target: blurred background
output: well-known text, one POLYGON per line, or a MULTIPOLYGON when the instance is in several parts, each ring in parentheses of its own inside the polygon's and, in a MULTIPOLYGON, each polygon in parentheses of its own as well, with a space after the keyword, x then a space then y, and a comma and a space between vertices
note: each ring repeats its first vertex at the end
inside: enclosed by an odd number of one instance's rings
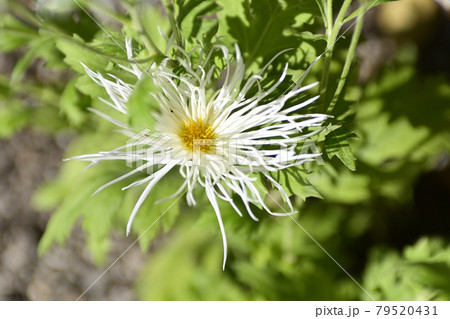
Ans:
MULTIPOLYGON (((349 106, 353 113, 352 124, 358 136, 351 145, 357 159, 356 171, 352 172, 334 161, 321 173, 314 174, 309 178, 325 199, 311 198, 297 201, 302 226, 377 300, 450 300, 450 6, 447 0, 401 0, 383 4, 366 13, 354 70, 354 81, 347 91, 354 99, 349 106)), ((89 42, 100 29, 80 7, 57 5, 56 1, 23 1, 0 3, 0 300, 76 300, 136 239, 126 238, 122 230, 109 231, 108 245, 86 236, 82 219, 75 216, 69 236, 55 239, 58 245, 44 239, 45 253, 38 257, 38 244, 54 211, 51 192, 65 184, 52 184, 60 175, 76 177, 80 170, 72 175, 60 172, 67 149, 83 131, 94 130, 86 108, 93 102, 89 97, 75 90, 74 73, 64 62, 64 55, 39 26, 42 19, 70 35, 74 33, 89 42), (104 257, 95 254, 96 249, 108 251, 104 257)), ((147 247, 135 245, 81 297, 85 300, 364 300, 369 299, 315 243, 289 218, 263 217, 259 223, 230 214, 225 217, 230 245, 227 269, 222 273, 220 236, 214 215, 206 207, 195 210, 182 207, 180 216, 167 231, 152 235, 147 247)), ((119 23, 111 15, 100 13, 94 1, 89 12, 99 20, 114 26, 119 23)), ((113 1, 103 1, 109 12, 125 13, 124 7, 113 1)), ((341 59, 349 38, 338 41, 337 59, 341 59)), ((158 9, 159 1, 151 1, 151 5, 158 9)), ((99 216, 96 226, 105 223, 99 216)))

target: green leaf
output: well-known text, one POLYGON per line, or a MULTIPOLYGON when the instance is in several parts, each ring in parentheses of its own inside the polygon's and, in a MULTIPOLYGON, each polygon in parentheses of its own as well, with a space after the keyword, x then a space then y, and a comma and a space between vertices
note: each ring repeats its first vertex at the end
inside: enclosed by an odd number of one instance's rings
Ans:
POLYGON ((178 10, 177 23, 184 38, 189 39, 195 38, 199 35, 206 35, 210 40, 217 30, 217 20, 214 15, 218 11, 219 7, 214 1, 208 0, 177 0, 175 3, 178 10))
POLYGON ((84 112, 80 109, 79 104, 80 99, 77 91, 75 85, 78 79, 72 79, 66 86, 61 96, 60 104, 61 112, 65 114, 69 120, 70 123, 75 126, 79 126, 84 121, 86 117, 84 112))
POLYGON ((355 161, 356 163, 356 158, 353 153, 350 146, 349 139, 357 138, 357 135, 353 132, 342 126, 331 132, 327 136, 325 142, 325 146, 326 152, 329 158, 338 157, 347 168, 355 172, 356 168, 355 161))
MULTIPOLYGON (((136 283, 136 287, 141 300, 241 300, 246 298, 244 292, 237 282, 233 281, 233 277, 222 271, 221 265, 223 253, 214 214, 210 224, 200 226, 196 224, 198 209, 192 219, 184 220, 183 228, 177 225, 174 232, 158 245, 152 253, 151 261, 146 265, 136 283)), ((203 215, 210 212, 202 212, 203 215)))
POLYGON ((299 168, 295 167, 291 167, 277 172, 272 175, 280 184, 284 189, 288 195, 288 196, 295 195, 299 196, 303 201, 308 197, 312 197, 323 198, 317 189, 308 181, 307 177, 307 173, 299 168))
POLYGON ((30 27, 20 21, 9 14, 0 14, 0 51, 9 52, 14 50, 22 46, 38 36, 37 30, 30 27))
MULTIPOLYGON (((249 65, 257 58, 262 57, 266 62, 282 50, 299 48, 302 43, 302 38, 297 35, 297 31, 308 19, 305 14, 300 21, 295 18, 301 14, 310 13, 309 18, 320 14, 314 0, 290 0, 282 2, 278 0, 253 0, 248 2, 243 3, 245 17, 242 16, 240 10, 234 14, 227 10, 228 16, 225 17, 228 25, 228 31, 231 36, 236 39, 249 65), (298 21, 299 25, 295 25, 298 21)), ((228 1, 221 1, 220 4, 225 7, 228 6, 228 1)))
POLYGON ((53 40, 45 37, 41 37, 32 40, 29 44, 29 48, 25 54, 15 65, 11 75, 11 86, 15 86, 20 82, 33 61, 40 56, 40 52, 44 50, 49 45, 53 46, 53 40))
POLYGON ((159 28, 167 35, 169 34, 168 30, 170 26, 168 17, 162 5, 157 7, 146 5, 146 3, 141 3, 136 5, 130 13, 132 18, 132 23, 123 25, 122 33, 128 37, 135 39, 138 43, 145 42, 148 38, 149 43, 145 44, 149 54, 157 54, 157 51, 165 52, 167 44, 166 40, 160 35, 159 28), (154 47, 157 47, 156 51, 154 47))
POLYGON ((113 174, 107 170, 89 170, 80 175, 74 167, 80 167, 80 163, 71 163, 71 172, 66 171, 66 174, 78 174, 78 178, 69 179, 68 175, 63 175, 62 179, 50 184, 38 192, 33 201, 35 207, 42 209, 48 209, 55 205, 58 205, 58 209, 53 215, 48 224, 45 232, 38 245, 38 254, 41 256, 45 253, 52 247, 54 243, 61 245, 67 240, 77 220, 81 217, 84 219, 82 225, 87 235, 87 245, 92 253, 95 262, 101 264, 104 260, 109 246, 107 237, 110 233, 116 212, 122 200, 119 187, 113 187, 107 188, 95 196, 92 195, 96 189, 113 178, 113 174))
POLYGON ((83 41, 81 38, 74 34, 73 38, 69 38, 63 37, 57 39, 56 44, 57 48, 65 55, 64 62, 68 64, 72 69, 80 73, 84 73, 84 69, 81 63, 83 63, 91 69, 95 71, 104 70, 109 62, 105 57, 89 48, 83 41))
POLYGON ((348 204, 357 204, 369 200, 371 196, 370 183, 370 176, 355 173, 343 168, 342 170, 332 173, 326 171, 327 169, 331 169, 331 164, 329 162, 321 171, 315 171, 308 177, 314 185, 320 192, 328 202, 334 202, 348 204))
MULTIPOLYGON (((87 199, 84 205, 83 221, 82 226, 87 235, 87 246, 90 250, 97 264, 102 264, 105 260, 106 255, 110 247, 110 241, 108 237, 114 225, 113 224, 114 220, 123 198, 123 193, 118 184, 103 190, 94 196, 87 199)), ((105 182, 109 182, 109 177, 105 178, 105 182)))
POLYGON ((127 105, 130 117, 130 124, 136 131, 140 131, 146 129, 152 129, 155 123, 154 117, 152 113, 156 111, 159 107, 155 99, 151 94, 156 93, 157 89, 151 78, 146 76, 139 81, 136 86, 135 89, 130 97, 127 105))
POLYGON ((123 36, 115 32, 107 32, 109 33, 102 32, 99 36, 95 38, 89 43, 89 47, 99 52, 112 58, 121 59, 126 60, 127 58, 126 49, 123 36))
MULTIPOLYGON (((39 242, 37 252, 40 257, 49 250, 55 242, 61 245, 67 240, 75 223, 82 214, 83 212, 80 208, 84 202, 95 189, 91 188, 84 188, 78 189, 74 188, 75 192, 70 192, 70 196, 67 196, 65 200, 59 205, 58 209, 47 224, 45 233, 44 234, 39 242)), ((49 204, 54 202, 54 200, 45 198, 51 196, 53 197, 52 190, 41 192, 37 199, 35 199, 35 205, 45 207, 45 203, 49 204), (44 198, 38 198, 44 196, 44 198)))
MULTIPOLYGON (((78 219, 83 216, 88 219, 84 224, 88 232, 88 237, 104 240, 106 232, 104 226, 109 226, 115 218, 112 214, 117 212, 117 200, 123 200, 120 191, 120 183, 104 190, 96 196, 90 197, 97 188, 124 173, 123 163, 110 161, 102 163, 95 167, 85 170, 87 164, 79 161, 69 161, 64 163, 57 179, 53 180, 42 187, 33 195, 32 204, 36 209, 47 211, 58 207, 50 219, 45 232, 38 245, 38 254, 43 255, 56 243, 62 245, 69 236, 78 219), (102 225, 92 226, 97 220, 101 220, 102 225)), ((70 145, 66 156, 85 154, 96 152, 101 144, 105 149, 117 147, 117 143, 122 143, 117 138, 111 139, 111 132, 106 133, 85 134, 70 145)), ((102 261, 101 251, 95 245, 90 248, 95 249, 94 254, 97 261, 102 261)))
POLYGON ((105 89, 99 85, 98 85, 86 74, 84 74, 78 77, 77 77, 75 81, 76 81, 75 85, 76 89, 77 89, 84 94, 96 99, 101 96, 105 96, 105 89))
MULTIPOLYGON (((45 1, 39 1, 36 7, 36 14, 40 20, 45 22, 50 28, 57 29, 59 34, 62 32, 70 36, 74 34, 87 41, 91 41, 100 28, 97 21, 92 16, 85 8, 85 5, 82 0, 80 4, 70 0, 47 0, 45 1)), ((108 27, 103 22, 103 30, 108 27)))
MULTIPOLYGON (((162 200, 172 195, 181 184, 179 186, 179 181, 176 177, 169 173, 154 188, 146 198, 137 215, 133 223, 132 232, 139 237, 139 244, 143 250, 147 250, 149 247, 151 242, 159 233, 168 231, 174 224, 180 212, 180 207, 179 198, 176 197, 172 199, 158 203, 155 203, 159 200, 162 200)), ((133 208, 138 196, 142 192, 142 188, 132 190, 134 191, 134 195, 130 194, 127 205, 132 204, 131 208, 133 208)), ((128 209, 127 215, 131 214, 131 209, 128 209)))
POLYGON ((391 250, 386 252, 380 249, 374 250, 369 259, 369 265, 365 273, 363 286, 369 291, 373 292, 373 296, 378 300, 447 300, 450 296, 450 285, 448 279, 450 275, 450 261, 449 257, 450 246, 444 246, 444 242, 436 238, 430 239, 423 237, 414 245, 406 248, 401 256, 391 250))
POLYGON ((11 136, 26 124, 30 116, 30 114, 20 105, 15 101, 8 101, 8 105, 0 105, 0 138, 6 138, 11 136))

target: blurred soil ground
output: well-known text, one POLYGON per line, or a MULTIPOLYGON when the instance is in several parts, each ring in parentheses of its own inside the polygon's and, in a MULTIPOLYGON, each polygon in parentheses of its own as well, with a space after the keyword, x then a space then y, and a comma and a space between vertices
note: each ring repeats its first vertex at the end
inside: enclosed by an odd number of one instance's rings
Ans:
MULTIPOLYGON (((105 267, 96 268, 84 246, 84 237, 80 227, 76 227, 66 245, 54 248, 42 258, 37 258, 36 251, 38 242, 45 228, 49 215, 37 212, 30 208, 30 200, 34 191, 39 185, 55 176, 60 166, 63 153, 63 145, 59 145, 53 138, 35 131, 26 130, 17 134, 8 140, 0 140, 0 296, 0 300, 76 300, 132 242, 124 236, 113 236, 113 250, 105 267)), ((133 284, 137 273, 144 263, 144 256, 137 245, 127 251, 126 258, 120 259, 80 300, 136 300, 137 298, 133 290, 133 284)))

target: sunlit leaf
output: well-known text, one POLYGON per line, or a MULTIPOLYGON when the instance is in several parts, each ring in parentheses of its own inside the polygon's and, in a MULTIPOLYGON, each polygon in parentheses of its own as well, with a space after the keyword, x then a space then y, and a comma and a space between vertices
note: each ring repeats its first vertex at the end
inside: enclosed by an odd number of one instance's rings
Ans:
POLYGON ((357 135, 344 127, 341 127, 329 133, 326 139, 325 143, 325 147, 327 154, 330 159, 336 156, 344 163, 347 168, 354 171, 356 168, 355 161, 356 163, 356 158, 351 149, 349 140, 353 138, 357 138, 357 135))

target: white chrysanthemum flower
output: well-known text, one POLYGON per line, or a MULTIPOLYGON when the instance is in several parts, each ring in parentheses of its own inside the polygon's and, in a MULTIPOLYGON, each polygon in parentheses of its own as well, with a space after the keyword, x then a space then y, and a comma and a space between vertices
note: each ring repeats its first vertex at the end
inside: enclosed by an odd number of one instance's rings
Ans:
MULTIPOLYGON (((124 160, 138 164, 135 169, 101 187, 98 191, 143 170, 151 171, 148 176, 124 188, 145 184, 145 189, 138 200, 131 214, 127 227, 127 235, 138 211, 151 190, 170 171, 177 167, 184 182, 171 198, 179 196, 185 192, 188 205, 196 205, 193 193, 194 187, 203 187, 217 216, 223 240, 224 256, 223 267, 225 267, 227 248, 226 236, 217 199, 227 201, 241 217, 241 212, 232 199, 233 192, 240 197, 247 212, 254 220, 258 220, 251 210, 251 202, 273 215, 287 215, 273 212, 266 206, 255 172, 264 175, 280 193, 293 214, 294 209, 285 190, 269 173, 314 160, 319 154, 299 154, 296 150, 297 143, 318 132, 307 128, 320 126, 327 116, 322 114, 299 115, 294 113, 319 98, 317 96, 297 105, 284 107, 287 100, 314 86, 296 87, 275 99, 268 100, 268 96, 283 82, 287 71, 287 65, 278 81, 266 91, 261 88, 262 74, 270 63, 258 74, 252 76, 244 83, 245 66, 237 44, 234 62, 225 47, 216 45, 215 50, 221 50, 227 64, 222 86, 211 95, 212 79, 214 68, 204 69, 212 53, 195 65, 191 60, 191 55, 176 47, 183 55, 178 61, 186 72, 176 75, 169 66, 169 59, 164 60, 158 65, 154 64, 148 73, 143 71, 135 64, 123 68, 136 76, 138 80, 149 75, 161 91, 153 94, 160 107, 159 113, 155 114, 156 124, 150 134, 140 135, 126 124, 96 110, 92 111, 121 128, 121 132, 132 138, 130 143, 113 151, 78 156, 71 159, 90 161, 95 164, 103 160, 124 160), (256 94, 248 98, 248 90, 256 88, 256 94)), ((106 89, 111 101, 101 100, 119 112, 127 115, 127 102, 134 89, 133 85, 111 75, 109 79, 85 66, 86 72, 98 84, 106 89)), ((126 42, 128 58, 132 59, 131 41, 126 42)))

